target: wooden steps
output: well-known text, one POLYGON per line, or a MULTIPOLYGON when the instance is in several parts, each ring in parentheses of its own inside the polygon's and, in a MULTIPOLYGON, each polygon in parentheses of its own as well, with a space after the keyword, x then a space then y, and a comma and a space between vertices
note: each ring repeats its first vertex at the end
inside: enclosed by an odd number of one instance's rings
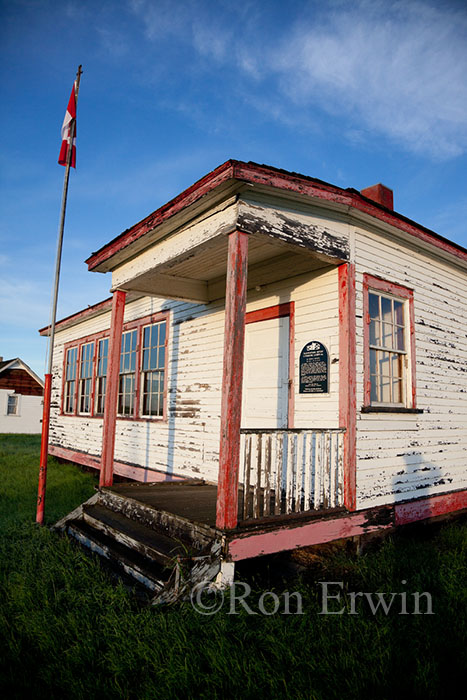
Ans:
POLYGON ((56 524, 53 528, 69 535, 82 545, 99 556, 119 575, 134 582, 135 587, 144 587, 149 593, 153 603, 173 601, 188 594, 197 582, 214 580, 220 570, 222 542, 218 531, 206 524, 193 522, 182 516, 159 509, 122 494, 115 493, 110 489, 101 489, 94 496, 56 524))

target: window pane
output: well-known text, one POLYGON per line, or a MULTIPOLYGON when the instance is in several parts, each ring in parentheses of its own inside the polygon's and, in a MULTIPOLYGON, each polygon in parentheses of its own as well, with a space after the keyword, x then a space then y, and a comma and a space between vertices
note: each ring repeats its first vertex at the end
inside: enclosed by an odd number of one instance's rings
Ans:
POLYGON ((402 327, 396 326, 395 328, 396 342, 396 349, 401 350, 401 351, 405 350, 404 333, 404 328, 402 327))
POLYGON ((383 331, 382 344, 381 342, 382 347, 392 349, 393 347, 393 325, 389 323, 383 322, 382 327, 383 325, 383 331))
POLYGON ((97 391, 96 408, 96 414, 101 415, 104 413, 105 400, 106 384, 106 377, 99 377, 97 380, 97 386, 96 393, 97 391))
POLYGON ((371 376, 371 383, 370 400, 372 403, 378 401, 377 386, 377 378, 375 375, 371 376))
POLYGON ((383 402, 387 402, 387 403, 391 402, 391 381, 389 377, 384 376, 380 378, 380 401, 383 402))
POLYGON ((380 322, 377 320, 370 320, 370 345, 376 345, 381 346, 380 331, 380 322))
POLYGON ((370 293, 369 296, 369 314, 371 319, 375 319, 379 318, 379 298, 376 294, 370 293))
POLYGON ((392 355, 392 375, 393 379, 402 378, 402 368, 403 370, 402 363, 402 356, 399 355, 395 353, 393 354, 392 355))
POLYGON ((107 373, 108 347, 108 337, 99 341, 98 350, 98 359, 97 376, 105 376, 107 373))
POLYGON ((381 297, 381 312, 383 321, 391 323, 392 321, 392 300, 385 297, 381 297))
POLYGON ((402 403, 402 383, 400 379, 396 380, 393 380, 393 396, 392 401, 395 403, 402 403))
POLYGON ((403 303, 399 301, 395 300, 394 301, 394 322, 399 325, 404 325, 403 312, 403 303))
POLYGON ((390 354, 387 352, 378 352, 378 375, 385 375, 390 378, 390 354))
POLYGON ((130 374, 120 375, 119 383, 118 412, 120 415, 129 416, 133 415, 134 407, 134 375, 130 374))

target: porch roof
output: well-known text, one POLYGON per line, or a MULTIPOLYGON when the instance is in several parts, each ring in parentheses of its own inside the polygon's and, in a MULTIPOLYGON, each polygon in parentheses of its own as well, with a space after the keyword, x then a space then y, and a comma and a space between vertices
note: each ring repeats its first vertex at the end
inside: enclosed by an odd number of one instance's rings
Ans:
POLYGON ((274 192, 282 197, 292 197, 344 212, 352 211, 357 214, 373 218, 396 228, 426 244, 429 244, 467 263, 467 250, 425 227, 390 209, 369 199, 353 188, 344 189, 318 179, 256 163, 229 160, 198 181, 179 195, 93 253, 86 261, 89 270, 103 272, 113 270, 149 246, 156 239, 170 230, 174 231, 225 201, 253 188, 257 190, 274 192))

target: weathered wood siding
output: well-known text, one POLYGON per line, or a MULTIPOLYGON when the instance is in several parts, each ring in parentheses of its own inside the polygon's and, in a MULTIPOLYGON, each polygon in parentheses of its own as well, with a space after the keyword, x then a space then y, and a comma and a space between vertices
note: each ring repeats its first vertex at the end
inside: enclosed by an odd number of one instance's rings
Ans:
POLYGON ((357 339, 357 507, 362 508, 441 493, 467 487, 467 275, 465 270, 423 252, 415 246, 405 245, 382 235, 357 229, 355 236, 357 339), (414 289, 417 407, 425 411, 421 414, 362 414, 359 409, 363 404, 363 304, 362 277, 365 272, 414 289))
POLYGON ((292 207, 290 203, 279 205, 276 199, 272 204, 267 197, 256 197, 252 199, 243 196, 238 205, 237 227, 247 233, 255 234, 260 233, 273 239, 311 251, 323 259, 336 259, 344 261, 348 260, 350 254, 347 225, 341 221, 332 219, 328 216, 320 215, 319 208, 307 206, 300 207, 296 204, 292 207))
MULTIPOLYGON (((202 477, 211 481, 217 481, 218 465, 222 368, 224 333, 224 300, 206 305, 164 300, 153 297, 143 297, 126 305, 124 322, 128 322, 158 311, 170 310, 168 382, 168 413, 166 421, 139 421, 117 418, 115 460, 179 475, 202 477)), ((295 428, 338 428, 338 296, 337 269, 329 267, 295 277, 248 292, 247 312, 291 301, 295 301, 295 428), (330 354, 330 394, 318 396, 298 394, 298 359, 302 346, 315 339, 325 344, 330 354)), ((50 443, 96 455, 100 455, 102 440, 102 418, 60 415, 63 363, 63 344, 110 328, 110 311, 57 333, 55 348, 50 443)))
POLYGON ((0 389, 7 389, 17 394, 32 396, 43 396, 44 391, 42 386, 27 372, 23 369, 12 368, 6 370, 0 374, 0 389))

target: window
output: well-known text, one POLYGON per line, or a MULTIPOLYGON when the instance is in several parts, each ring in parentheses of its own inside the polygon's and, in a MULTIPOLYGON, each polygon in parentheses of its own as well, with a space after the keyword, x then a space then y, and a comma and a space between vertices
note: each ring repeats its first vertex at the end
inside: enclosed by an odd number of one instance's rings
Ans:
POLYGON ((96 415, 103 415, 104 411, 106 384, 108 353, 108 338, 105 338, 98 341, 98 349, 96 375, 96 410, 95 408, 96 415))
POLYGON ((133 330, 122 335, 122 340, 120 362, 120 370, 118 400, 118 414, 122 416, 132 416, 134 412, 135 382, 136 366, 136 353, 137 331, 133 330))
POLYGON ((9 394, 11 395, 8 395, 7 410, 7 415, 18 415, 18 395, 13 394, 9 394))
POLYGON ((91 413, 91 399, 92 387, 93 369, 94 343, 90 342, 82 345, 80 355, 79 394, 79 413, 87 414, 91 413))
POLYGON ((413 319, 413 293, 410 289, 364 274, 364 309, 365 407, 382 407, 398 409, 415 409, 415 357, 413 319))
POLYGON ((383 403, 404 404, 403 380, 406 361, 405 339, 404 302, 370 290, 369 295, 370 337, 369 341, 370 353, 370 367, 371 403, 383 403))
POLYGON ((142 416, 163 416, 164 390, 165 358, 165 347, 166 325, 165 321, 143 328, 142 356, 142 416))
POLYGON ((74 347, 67 350, 66 354, 65 373, 65 380, 64 403, 63 407, 64 413, 74 413, 75 403, 76 368, 77 360, 77 354, 78 348, 74 347))
MULTIPOLYGON (((157 313, 150 316, 125 324, 123 328, 119 372, 117 408, 117 417, 128 419, 164 419, 166 398, 167 326, 168 313, 157 313)), ((62 400, 62 410, 65 415, 83 415, 103 418, 107 385, 110 342, 106 331, 71 342, 65 346, 64 377, 62 400)))

